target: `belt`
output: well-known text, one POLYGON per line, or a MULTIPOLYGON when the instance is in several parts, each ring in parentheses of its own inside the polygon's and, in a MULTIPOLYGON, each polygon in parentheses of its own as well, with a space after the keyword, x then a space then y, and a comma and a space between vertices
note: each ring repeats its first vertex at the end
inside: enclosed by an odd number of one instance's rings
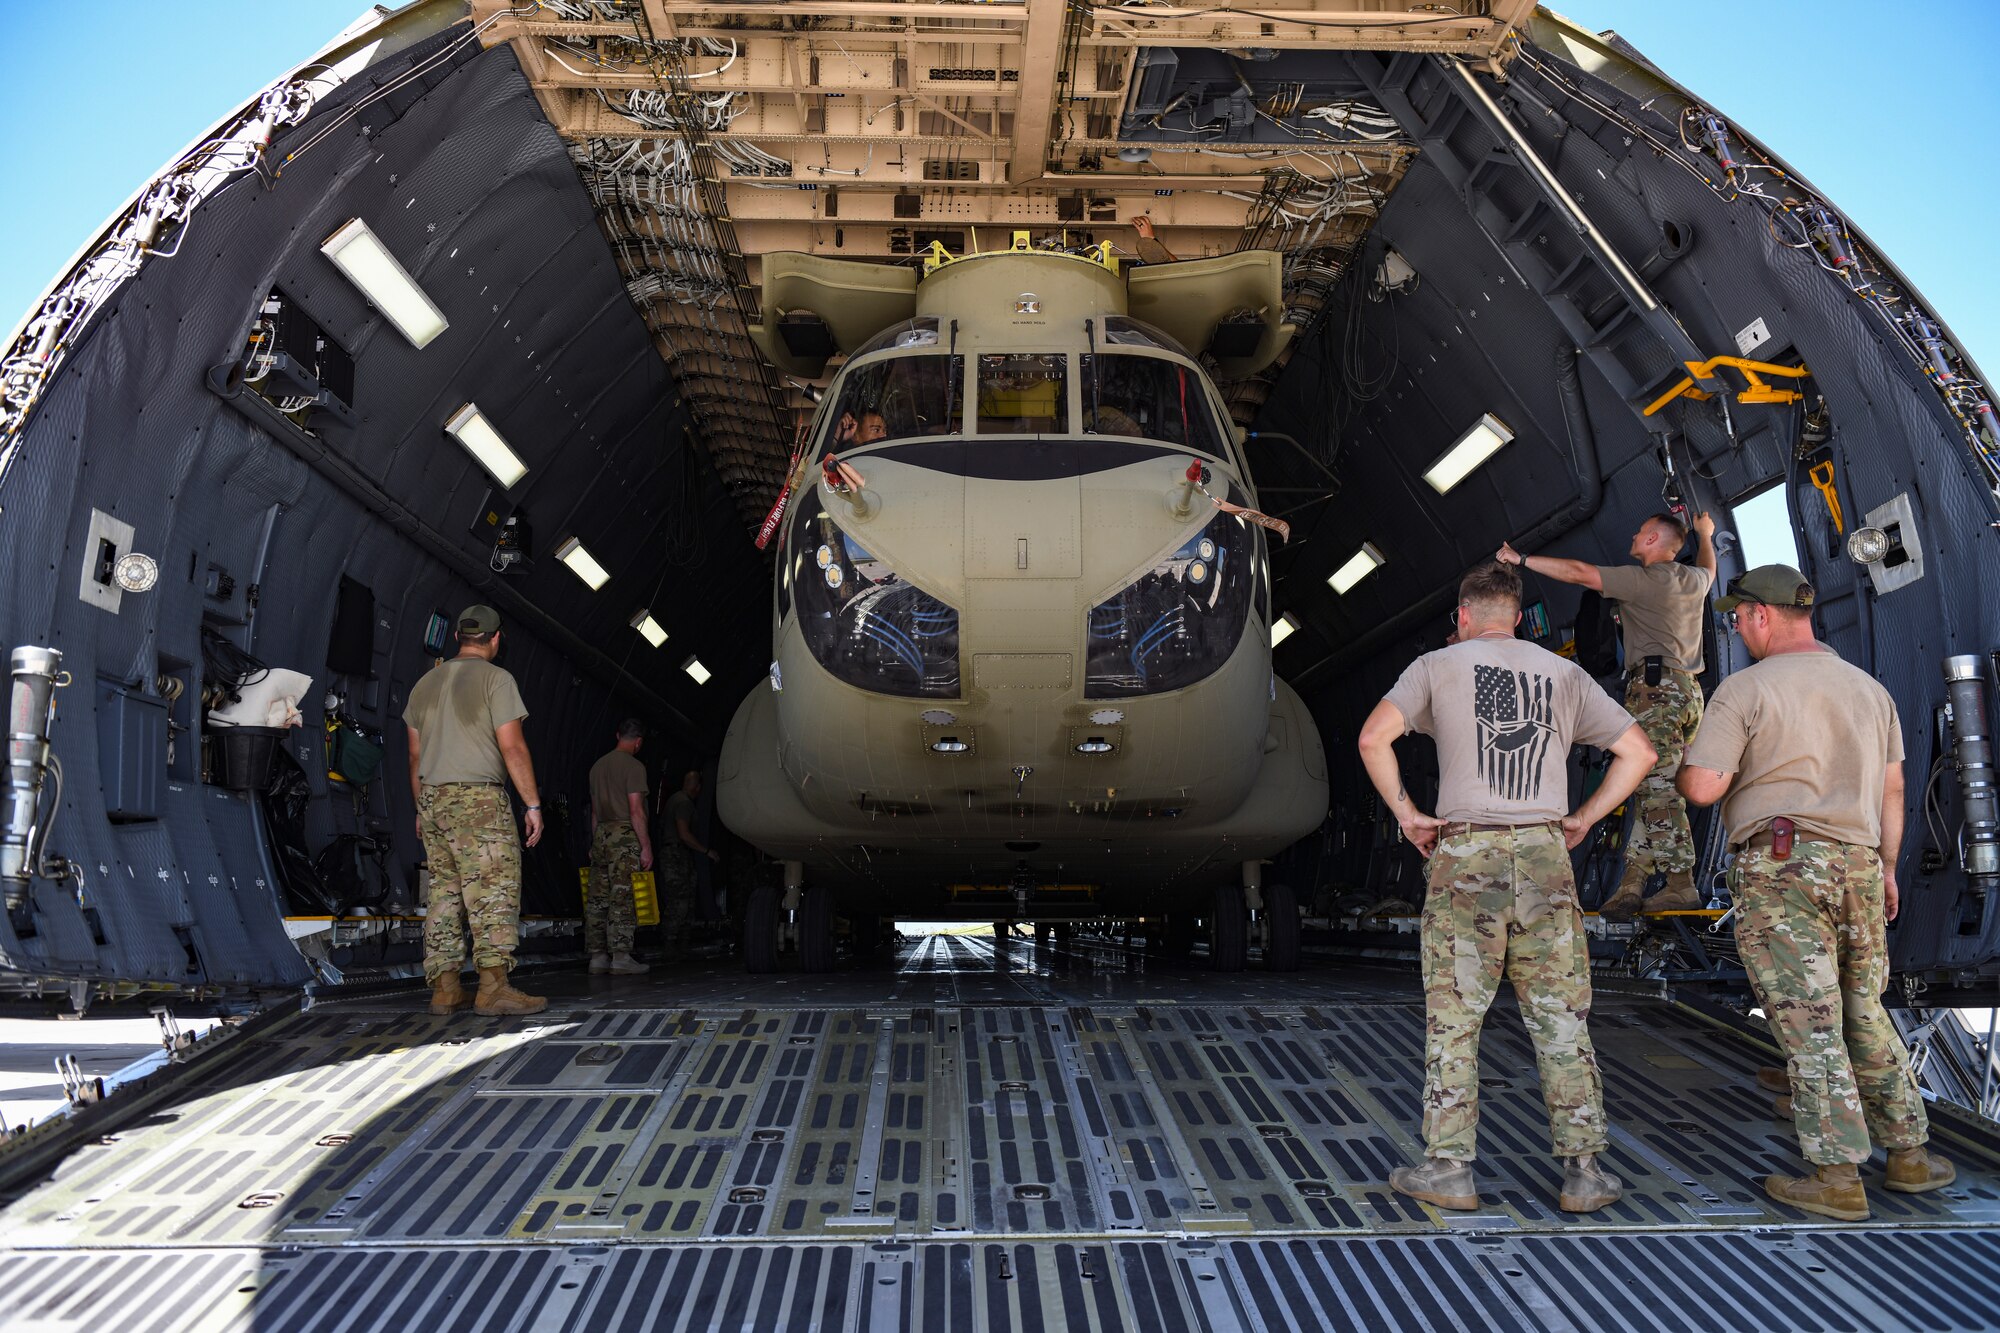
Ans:
MULTIPOLYGON (((1731 850, 1740 851, 1756 848, 1768 849, 1773 846, 1773 835, 1768 828, 1735 845, 1731 850)), ((1792 840, 1795 848, 1801 844, 1818 843, 1841 845, 1841 840, 1802 833, 1795 833, 1792 840)))
POLYGON ((1516 824, 1485 824, 1462 821, 1446 823, 1438 830, 1442 836, 1457 833, 1513 832, 1557 827, 1560 822, 1551 820, 1516 824))
POLYGON ((460 787, 478 787, 499 788, 504 787, 505 783, 497 781, 465 781, 461 782, 427 783, 422 784, 427 788, 460 787))
MULTIPOLYGON (((1697 674, 1693 669, 1662 663, 1662 672, 1671 672, 1692 677, 1697 674)), ((1630 666, 1625 674, 1627 679, 1644 673, 1645 668, 1643 660, 1638 664, 1630 666)))

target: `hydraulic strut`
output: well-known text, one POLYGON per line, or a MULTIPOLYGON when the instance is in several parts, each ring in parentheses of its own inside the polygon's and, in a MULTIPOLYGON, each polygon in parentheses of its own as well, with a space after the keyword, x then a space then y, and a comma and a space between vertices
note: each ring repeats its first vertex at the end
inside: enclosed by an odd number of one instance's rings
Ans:
POLYGON ((0 787, 0 887, 9 911, 28 905, 31 880, 40 870, 47 829, 39 817, 44 782, 55 762, 50 753, 49 740, 54 714, 54 691, 68 679, 60 670, 61 651, 28 646, 16 648, 11 655, 11 688, 4 787, 0 787))
POLYGON ((1983 901, 2000 880, 2000 792, 1995 785, 1996 778, 1984 659, 1975 653, 1948 657, 1944 663, 1963 825, 1962 864, 1974 893, 1983 901))

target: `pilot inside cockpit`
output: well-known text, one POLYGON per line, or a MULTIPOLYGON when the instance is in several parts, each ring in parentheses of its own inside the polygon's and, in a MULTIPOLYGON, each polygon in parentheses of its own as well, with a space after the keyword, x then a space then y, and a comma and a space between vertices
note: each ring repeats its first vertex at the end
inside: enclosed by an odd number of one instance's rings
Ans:
POLYGON ((957 434, 964 407, 947 366, 962 365, 963 358, 940 355, 905 355, 855 367, 843 380, 837 410, 833 413, 825 447, 839 450, 882 441, 957 434))

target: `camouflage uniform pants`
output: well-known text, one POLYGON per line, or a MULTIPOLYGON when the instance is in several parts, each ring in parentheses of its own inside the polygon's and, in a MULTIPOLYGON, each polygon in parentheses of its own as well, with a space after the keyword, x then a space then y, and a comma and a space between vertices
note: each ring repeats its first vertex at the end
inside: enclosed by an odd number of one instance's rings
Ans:
POLYGON ((521 851, 512 809, 504 789, 493 785, 457 783, 424 787, 417 803, 431 879, 424 933, 426 978, 435 983, 440 976, 461 972, 466 958, 466 934, 470 928, 474 965, 511 967, 517 942, 521 897, 521 851))
POLYGON ((680 956, 689 948, 689 923, 696 881, 689 848, 678 845, 667 848, 656 860, 656 884, 663 942, 670 956, 680 956))
POLYGON ((1528 825, 1512 831, 1459 831, 1441 838, 1428 864, 1429 890, 1420 927, 1427 1021, 1423 1131, 1428 1155, 1469 1162, 1476 1155, 1480 1031, 1503 976, 1512 982, 1534 1048, 1556 1155, 1566 1157, 1603 1151, 1607 1142, 1599 1070, 1587 1029, 1591 990, 1587 941, 1568 852, 1556 825, 1528 825))
POLYGON ((1692 871, 1695 854, 1685 803, 1673 784, 1687 747, 1703 717, 1703 697, 1699 683, 1691 673, 1663 668, 1659 686, 1648 686, 1642 669, 1628 679, 1625 704, 1658 752, 1658 761, 1636 789, 1633 839, 1627 854, 1627 864, 1649 872, 1692 871))
POLYGON ((637 835, 630 824, 599 822, 593 834, 589 886, 584 905, 584 932, 587 953, 631 953, 636 929, 633 875, 640 870, 641 851, 637 835))
POLYGON ((1766 847, 1745 847, 1732 870, 1732 890, 1739 908, 1735 931, 1740 955, 1789 1068, 1797 1134, 1803 1156, 1814 1165, 1866 1162, 1871 1153, 1871 1138, 1889 1148, 1915 1147, 1928 1141, 1927 1118, 1902 1041, 1880 1002, 1888 971, 1882 865, 1875 849, 1832 842, 1799 842, 1787 860, 1777 860, 1766 847))

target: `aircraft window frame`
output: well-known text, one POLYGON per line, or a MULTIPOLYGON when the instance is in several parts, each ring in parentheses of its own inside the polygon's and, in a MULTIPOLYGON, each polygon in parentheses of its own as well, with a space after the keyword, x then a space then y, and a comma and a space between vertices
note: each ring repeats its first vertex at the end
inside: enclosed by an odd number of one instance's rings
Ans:
POLYGON ((1076 408, 1070 399, 1077 380, 1072 352, 981 351, 972 354, 972 390, 977 399, 974 409, 975 434, 982 437, 1014 435, 1069 436, 1075 434, 1071 425, 1076 408), (1055 370, 1055 391, 1050 400, 1057 414, 1045 419, 1042 414, 1015 414, 1007 416, 988 416, 984 397, 988 362, 1039 361, 1043 370, 1055 370), (1048 420, 1047 426, 1007 425, 989 425, 993 422, 1021 423, 1048 420))
POLYGON ((964 433, 965 402, 964 383, 967 354, 944 352, 928 345, 875 354, 844 366, 834 384, 838 395, 829 394, 832 404, 816 431, 820 452, 841 452, 875 443, 959 437, 964 433), (885 385, 878 383, 864 392, 861 387, 865 379, 873 378, 872 372, 885 371, 896 361, 926 358, 945 362, 943 384, 952 412, 937 431, 896 429, 900 412, 883 413, 885 434, 871 439, 841 439, 842 417, 858 410, 865 407, 878 411, 893 404, 884 402, 885 385))
MULTIPOLYGON (((1176 440, 1165 436, 1148 434, 1143 431, 1107 431, 1094 425, 1077 433, 1139 439, 1186 449, 1224 460, 1241 473, 1242 465, 1230 447, 1233 442, 1233 428, 1225 429, 1218 418, 1209 375, 1190 359, 1176 354, 1162 354, 1147 350, 1121 350, 1114 353, 1100 350, 1096 353, 1085 352, 1077 355, 1076 378, 1080 402, 1078 416, 1080 422, 1091 414, 1092 383, 1083 366, 1084 358, 1108 356, 1163 362, 1192 375, 1199 405, 1197 412, 1205 411, 1209 440, 1176 440)), ((1197 434, 1203 428, 1191 419, 1191 434, 1197 434)))

